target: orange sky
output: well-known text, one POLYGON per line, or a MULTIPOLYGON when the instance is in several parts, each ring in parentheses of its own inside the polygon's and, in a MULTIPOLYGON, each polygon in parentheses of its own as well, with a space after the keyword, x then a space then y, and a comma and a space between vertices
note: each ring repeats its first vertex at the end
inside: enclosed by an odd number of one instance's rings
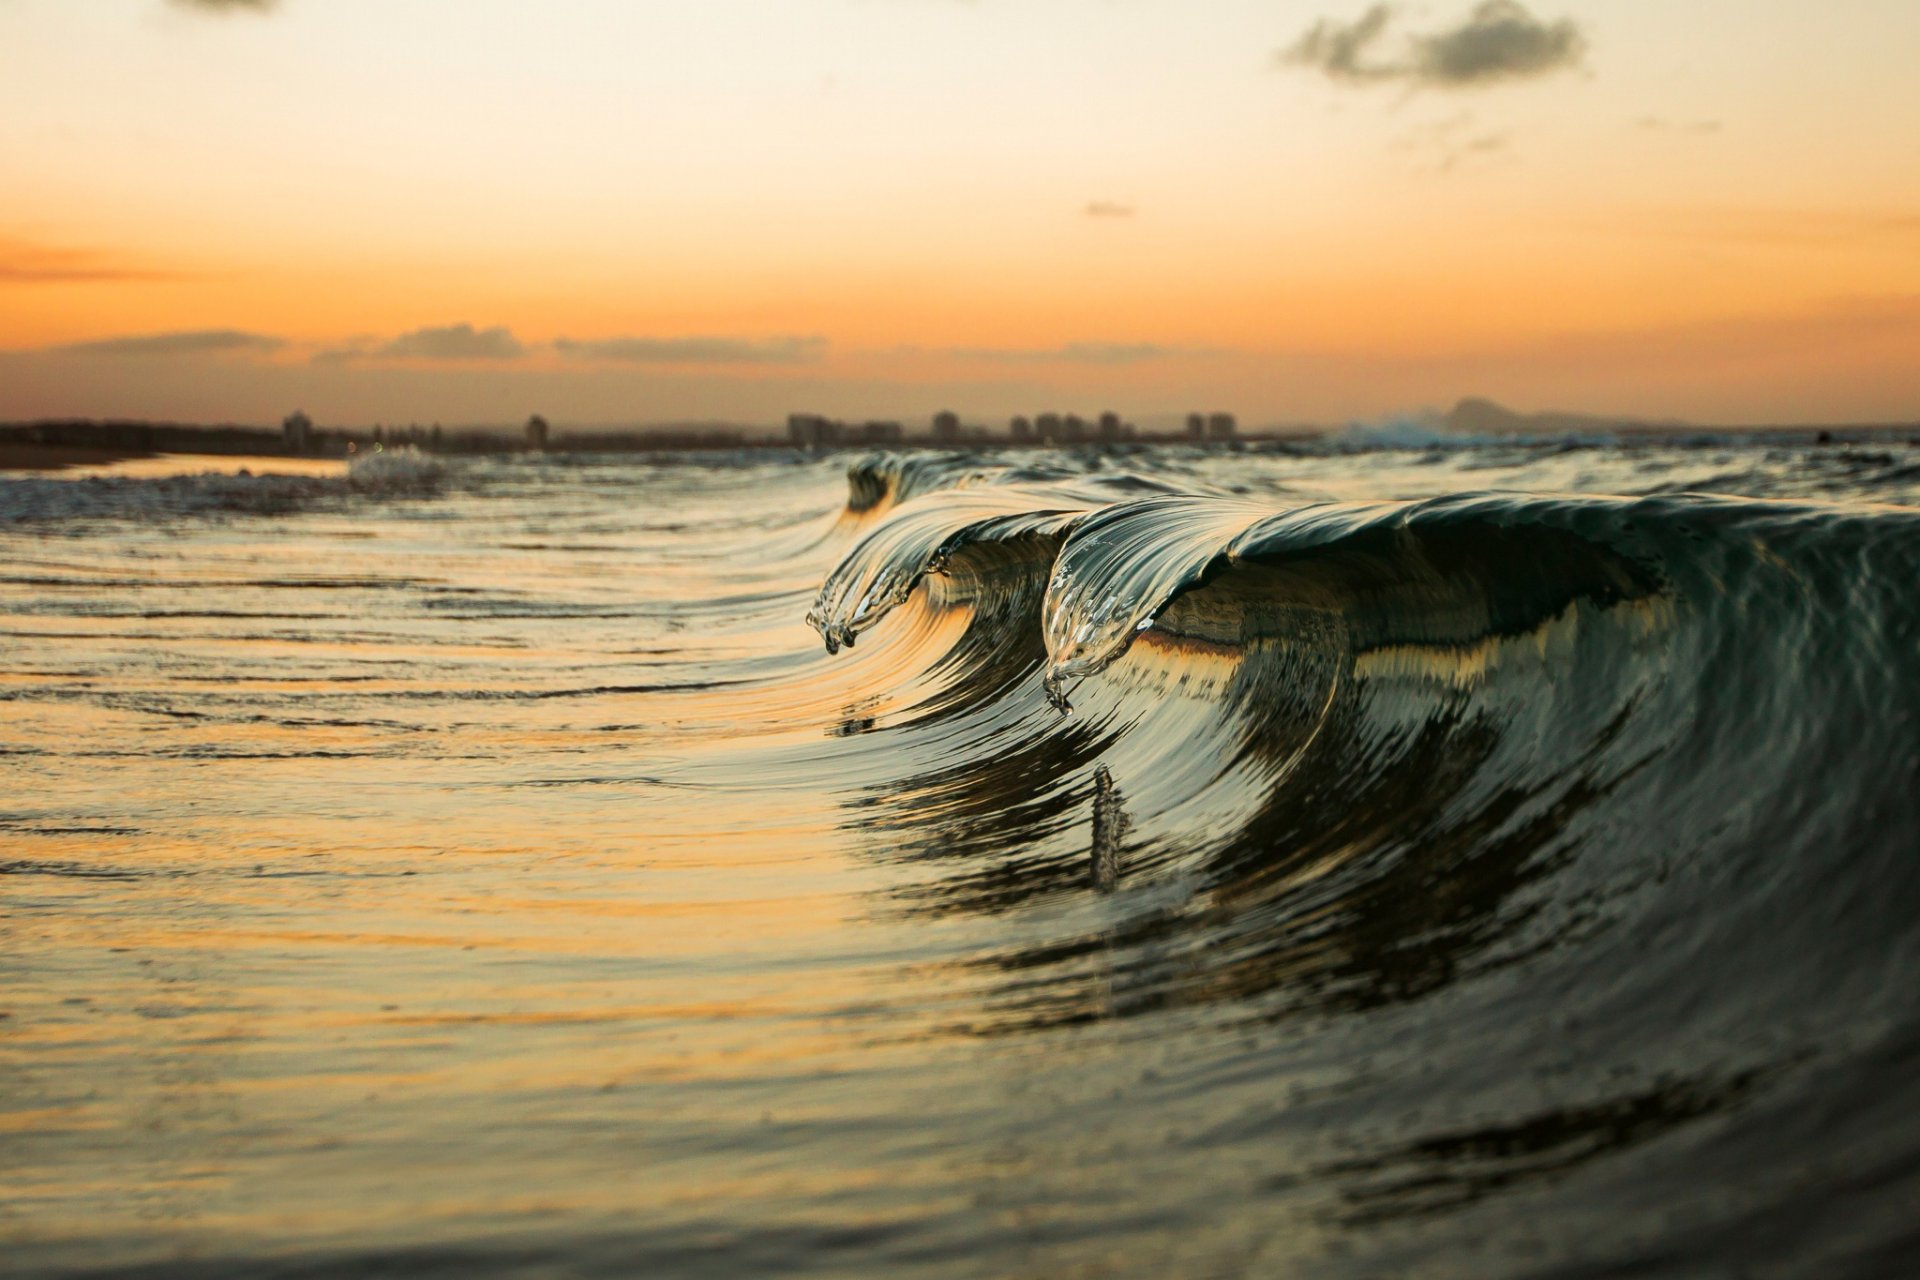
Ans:
POLYGON ((1200 11, 1165 0, 716 0, 698 5, 492 0, 0 0, 0 418, 71 414, 272 421, 298 403, 324 422, 513 422, 537 408, 563 424, 778 418, 791 408, 916 418, 948 404, 984 421, 1038 408, 1118 409, 1144 421, 1199 405, 1235 409, 1251 424, 1391 415, 1482 393, 1518 404, 1725 421, 1912 419, 1920 410, 1920 263, 1920 5, 1862 0, 1831 16, 1793 0, 1699 0, 1679 16, 1648 0, 1471 3, 1370 11, 1365 3, 1218 0, 1200 11))

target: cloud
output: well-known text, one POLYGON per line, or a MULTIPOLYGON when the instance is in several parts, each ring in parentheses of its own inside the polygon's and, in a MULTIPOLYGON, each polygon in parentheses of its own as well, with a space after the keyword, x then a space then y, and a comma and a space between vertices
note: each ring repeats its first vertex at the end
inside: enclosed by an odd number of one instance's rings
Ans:
POLYGON ((1536 19, 1515 0, 1484 0, 1461 27, 1426 37, 1416 37, 1415 44, 1423 80, 1438 85, 1452 87, 1539 76, 1578 65, 1585 49, 1585 40, 1575 23, 1566 18, 1550 24, 1536 19))
POLYGON ((62 346, 51 349, 57 354, 87 356, 122 357, 192 357, 243 354, 267 354, 285 347, 285 341, 273 336, 228 329, 162 333, 149 335, 117 337, 62 346))
POLYGON ((1126 365, 1195 353, 1190 351, 1146 343, 1074 342, 1051 348, 1025 349, 964 348, 950 353, 962 358, 1012 362, 1067 363, 1102 365, 1126 365))
POLYGON ((559 353, 577 358, 636 364, 796 364, 817 361, 825 354, 828 344, 825 338, 792 336, 757 339, 692 336, 688 337, 625 337, 587 341, 557 340, 553 346, 559 353))
POLYGON ((1124 219, 1134 217, 1136 210, 1132 205, 1106 200, 1095 200, 1090 202, 1082 209, 1085 217, 1100 219, 1124 219))
POLYGON ((36 285, 47 284, 146 281, 178 278, 167 273, 126 266, 103 254, 89 250, 53 248, 17 241, 0 241, 0 285, 11 284, 36 285))
POLYGON ((374 354, 381 344, 377 338, 357 337, 343 341, 336 345, 319 349, 310 354, 309 362, 316 365, 330 365, 343 364, 365 359, 374 354))
POLYGON ((278 0, 169 0, 175 7, 199 13, 219 15, 242 14, 266 14, 277 8, 278 0))
POLYGON ((1340 83, 1359 84, 1397 82, 1419 87, 1446 89, 1476 88, 1504 81, 1535 78, 1580 66, 1587 40, 1571 19, 1548 22, 1534 17, 1518 0, 1483 0, 1460 25, 1426 34, 1410 33, 1398 55, 1383 53, 1380 47, 1395 16, 1391 7, 1377 3, 1351 24, 1323 18, 1277 56, 1282 64, 1311 68, 1340 83))
POLYGON ((525 355, 526 349, 505 326, 477 330, 470 324, 462 323, 448 326, 422 328, 395 338, 364 354, 383 358, 431 360, 435 361, 510 360, 525 355))
POLYGON ((1401 69, 1382 64, 1368 64, 1361 61, 1369 46, 1377 42, 1391 20, 1391 9, 1382 3, 1373 7, 1351 24, 1342 24, 1332 19, 1322 18, 1279 56, 1284 63, 1312 67, 1337 80, 1366 81, 1392 78, 1403 73, 1401 69))
POLYGON ((1512 136, 1504 132, 1476 132, 1473 114, 1463 112, 1414 128, 1393 141, 1392 150, 1429 159, 1431 164, 1421 166, 1436 174, 1451 173, 1465 167, 1511 155, 1512 136))
POLYGON ((1698 135, 1716 134, 1722 130, 1723 124, 1719 119, 1676 120, 1655 116, 1643 116, 1635 123, 1641 131, 1698 135))
POLYGON ((1097 342, 1068 343, 1057 350, 1055 358, 1078 363, 1107 364, 1128 364, 1158 359, 1175 354, 1171 349, 1154 344, 1140 343, 1134 344, 1097 342))
POLYGON ((1503 133, 1487 133, 1444 143, 1434 163, 1434 172, 1443 174, 1455 172, 1463 166, 1474 162, 1507 155, 1511 149, 1511 136, 1503 133))

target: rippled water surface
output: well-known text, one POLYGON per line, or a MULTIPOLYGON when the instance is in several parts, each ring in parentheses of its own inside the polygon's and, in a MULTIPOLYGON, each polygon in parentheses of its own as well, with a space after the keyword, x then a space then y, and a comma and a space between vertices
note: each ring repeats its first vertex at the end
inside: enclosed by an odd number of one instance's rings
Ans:
POLYGON ((1286 452, 796 458, 776 455, 439 461, 405 455, 290 475, 0 477, 0 1267, 20 1275, 719 1275, 1908 1276, 1920 1262, 1920 512, 1920 450, 1895 440, 1869 449, 1749 443, 1286 452))

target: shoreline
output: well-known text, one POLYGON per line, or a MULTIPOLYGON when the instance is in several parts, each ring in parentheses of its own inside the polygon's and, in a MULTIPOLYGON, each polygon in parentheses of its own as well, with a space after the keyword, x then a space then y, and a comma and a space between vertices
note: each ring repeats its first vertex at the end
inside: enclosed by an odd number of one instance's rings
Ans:
POLYGON ((79 468, 108 466, 129 461, 150 459, 158 455, 146 451, 0 441, 0 472, 25 472, 29 473, 58 472, 79 468))
POLYGON ((350 462, 344 457, 202 452, 187 450, 122 450, 0 441, 0 477, 23 478, 35 477, 80 480, 97 478, 160 479, 204 474, 326 476, 344 474, 350 462))
MULTIPOLYGON (((355 446, 375 445, 350 433, 322 433, 307 450, 286 449, 277 435, 226 428, 79 423, 0 427, 0 474, 58 475, 164 463, 170 473, 190 459, 205 470, 226 471, 243 462, 253 468, 306 470, 311 466, 340 465, 351 459, 355 446)), ((627 433, 565 435, 534 451, 513 437, 461 433, 441 441, 398 439, 391 443, 436 456, 502 455, 535 452, 558 454, 645 454, 719 451, 829 453, 879 448, 899 452, 970 450, 1015 450, 1173 446, 1236 450, 1339 445, 1342 432, 1328 429, 1319 433, 1254 431, 1229 440, 1195 441, 1183 436, 1152 434, 1123 439, 1050 442, 997 438, 941 441, 912 437, 886 442, 843 441, 830 445, 800 445, 783 439, 627 433)), ((1610 435, 1619 444, 1790 443, 1813 446, 1920 447, 1920 423, 1867 423, 1836 427, 1784 424, 1714 427, 1599 422, 1586 430, 1560 425, 1539 430, 1505 429, 1460 434, 1437 431, 1429 439, 1410 439, 1400 447, 1413 448, 1449 442, 1539 444, 1562 438, 1574 443, 1610 435)))

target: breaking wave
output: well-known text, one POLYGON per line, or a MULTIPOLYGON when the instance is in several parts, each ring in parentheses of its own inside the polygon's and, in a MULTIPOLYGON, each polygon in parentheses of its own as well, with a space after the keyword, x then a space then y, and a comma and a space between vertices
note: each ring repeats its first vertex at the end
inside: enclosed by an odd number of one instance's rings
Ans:
POLYGON ((0 522, 53 522, 75 520, 137 520, 187 516, 242 515, 277 515, 356 497, 404 497, 435 493, 447 475, 447 465, 410 448, 356 455, 338 475, 251 473, 244 469, 156 477, 104 475, 70 478, 33 476, 0 478, 0 522))
POLYGON ((1673 493, 1639 497, 1486 493, 1411 502, 1273 504, 1107 476, 924 474, 874 484, 872 462, 856 466, 850 510, 866 516, 808 616, 830 651, 895 635, 928 685, 895 724, 941 724, 956 761, 877 804, 901 832, 937 811, 940 841, 899 851, 939 871, 901 910, 938 915, 1089 895, 1105 902, 1095 925, 1068 913, 1058 929, 971 963, 993 993, 953 1033, 990 1036, 1189 1007, 1252 1025, 1311 1025, 1319 1049, 1377 1064, 1328 1113, 1409 1117, 1309 1172, 1337 1186, 1342 1220, 1417 1219, 1525 1186, 1568 1214, 1602 1196, 1675 1197, 1665 1239, 1615 1241, 1622 1261, 1673 1256, 1747 1224, 1791 1219, 1855 1262, 1912 1241, 1899 1209, 1920 1142, 1883 1118, 1920 1103, 1920 1027, 1906 979, 1920 951, 1920 510, 1673 493), (1009 833, 1055 828, 1091 805, 1089 845, 1038 852, 1009 833), (1810 1190, 1794 1169, 1852 1168, 1853 1180, 1810 1190), (1849 1225, 1826 1236, 1806 1225, 1825 1213, 1849 1225))

